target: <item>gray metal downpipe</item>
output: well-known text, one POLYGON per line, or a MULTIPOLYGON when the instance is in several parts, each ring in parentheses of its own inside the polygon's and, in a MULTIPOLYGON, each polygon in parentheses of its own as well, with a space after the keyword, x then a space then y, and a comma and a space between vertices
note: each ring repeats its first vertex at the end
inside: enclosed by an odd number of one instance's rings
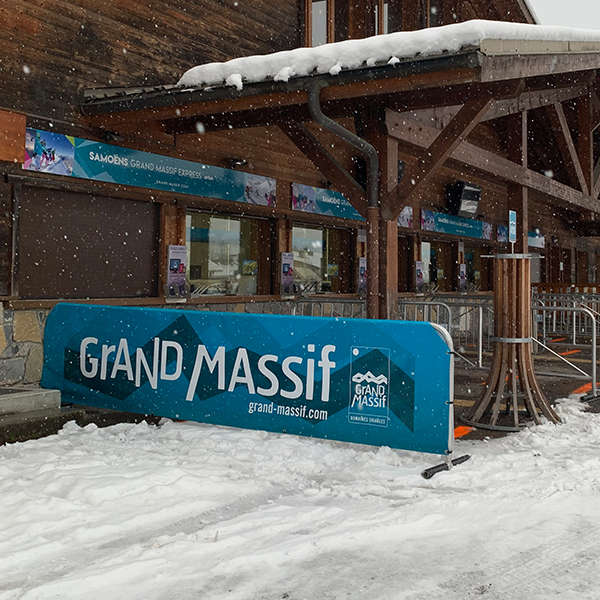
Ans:
POLYGON ((322 87, 315 82, 307 88, 308 98, 308 109, 313 121, 349 144, 367 156, 369 165, 367 177, 367 318, 374 319, 379 319, 379 180, 379 159, 377 151, 372 145, 330 118, 323 114, 320 104, 320 94, 322 87))
POLYGON ((319 84, 315 83, 307 89, 308 95, 308 104, 309 112, 313 120, 325 129, 339 137, 367 156, 369 163, 367 190, 367 201, 369 207, 379 207, 379 160, 377 150, 369 143, 323 114, 320 104, 320 93, 322 88, 319 84))

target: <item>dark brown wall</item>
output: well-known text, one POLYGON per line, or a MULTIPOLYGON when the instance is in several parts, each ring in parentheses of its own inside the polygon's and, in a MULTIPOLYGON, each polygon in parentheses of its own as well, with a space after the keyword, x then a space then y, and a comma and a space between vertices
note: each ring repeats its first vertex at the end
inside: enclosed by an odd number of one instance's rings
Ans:
POLYGON ((3 82, 0 107, 66 121, 78 117, 77 105, 82 102, 82 91, 87 88, 176 83, 185 70, 202 63, 289 49, 300 46, 299 3, 294 0, 22 0, 0 0, 0 76, 3 82))

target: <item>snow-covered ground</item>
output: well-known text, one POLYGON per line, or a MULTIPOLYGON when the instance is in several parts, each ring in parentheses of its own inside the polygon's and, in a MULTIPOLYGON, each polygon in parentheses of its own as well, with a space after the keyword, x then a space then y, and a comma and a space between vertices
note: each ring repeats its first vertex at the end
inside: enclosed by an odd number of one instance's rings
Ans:
POLYGON ((436 456, 187 423, 164 422, 160 427, 124 424, 102 429, 69 424, 56 436, 0 448, 0 599, 90 599, 114 600, 189 599, 272 600, 359 599, 464 600, 470 598, 535 600, 600 598, 600 414, 585 413, 579 401, 565 400, 558 406, 564 424, 533 427, 505 438, 457 442, 456 454, 470 453, 471 460, 429 480, 422 479, 420 470, 439 461, 436 456))

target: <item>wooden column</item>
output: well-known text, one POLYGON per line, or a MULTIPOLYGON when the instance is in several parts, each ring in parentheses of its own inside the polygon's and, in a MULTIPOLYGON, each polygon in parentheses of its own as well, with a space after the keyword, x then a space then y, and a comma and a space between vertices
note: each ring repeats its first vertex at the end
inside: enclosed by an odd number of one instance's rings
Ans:
MULTIPOLYGON (((380 269, 379 273, 380 279, 379 293, 380 319, 396 319, 398 314, 398 218, 390 220, 380 219, 380 269)), ((382 196, 390 192, 398 184, 398 152, 397 141, 387 135, 382 135, 378 147, 380 166, 380 192, 382 196)))
MULTIPOLYGON (((496 255, 494 259, 494 348, 491 367, 482 396, 461 418, 467 424, 484 429, 511 431, 520 430, 522 416, 539 424, 542 415, 552 422, 560 422, 559 418, 546 399, 538 383, 534 372, 531 345, 531 257, 527 252, 528 226, 528 191, 523 185, 511 184, 508 188, 508 207, 517 212, 517 239, 513 253, 496 255)), ((511 124, 509 135, 509 153, 514 161, 527 167, 527 112, 522 112, 511 124)))
MULTIPOLYGON (((398 231, 397 218, 388 219, 384 218, 379 214, 379 226, 378 238, 379 256, 377 292, 378 318, 385 319, 396 319, 398 310, 398 231)), ((389 136, 385 128, 385 114, 379 115, 362 115, 362 137, 376 148, 379 158, 379 183, 380 197, 384 197, 398 185, 398 146, 397 141, 389 136)), ((368 278, 373 273, 368 252, 367 267, 368 278)))
POLYGON ((186 208, 175 204, 169 204, 165 203, 160 205, 161 241, 161 255, 159 269, 159 290, 162 290, 167 280, 167 271, 168 245, 186 245, 186 208))
POLYGON ((292 252, 292 225, 291 221, 285 218, 278 218, 275 224, 275 239, 276 255, 274 258, 274 267, 272 273, 272 286, 275 293, 281 293, 282 289, 281 272, 282 267, 281 260, 281 254, 285 252, 292 252))

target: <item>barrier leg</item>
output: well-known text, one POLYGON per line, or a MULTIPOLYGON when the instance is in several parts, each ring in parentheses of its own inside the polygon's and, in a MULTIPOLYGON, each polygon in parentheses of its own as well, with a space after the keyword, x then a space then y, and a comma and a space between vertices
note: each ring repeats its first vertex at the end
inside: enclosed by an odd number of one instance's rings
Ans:
POLYGON ((452 467, 463 463, 470 459, 470 455, 464 455, 451 460, 449 456, 447 461, 424 470, 421 474, 423 478, 428 479, 432 478, 436 474, 443 471, 449 471, 452 467))

